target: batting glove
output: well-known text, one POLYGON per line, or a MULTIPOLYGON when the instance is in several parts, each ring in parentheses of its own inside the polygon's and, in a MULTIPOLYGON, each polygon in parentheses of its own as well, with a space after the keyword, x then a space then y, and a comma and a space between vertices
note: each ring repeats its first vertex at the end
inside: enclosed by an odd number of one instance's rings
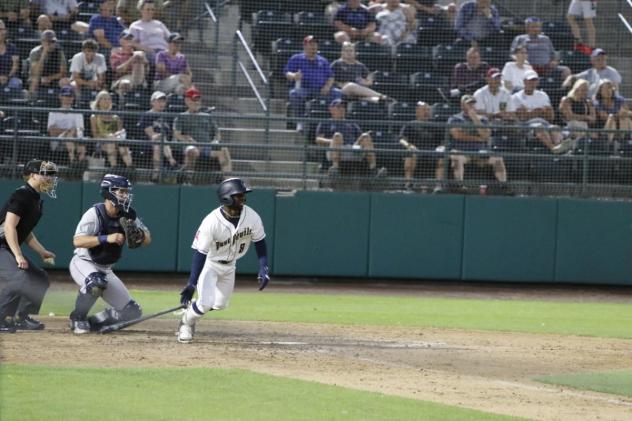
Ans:
POLYGON ((263 290, 266 287, 270 280, 269 272, 269 268, 266 266, 262 266, 259 271, 258 274, 257 280, 259 285, 259 291, 263 290))
POLYGON ((188 305, 191 301, 196 288, 194 285, 192 285, 188 284, 181 292, 180 294, 181 298, 180 299, 180 303, 184 306, 188 306, 188 305))

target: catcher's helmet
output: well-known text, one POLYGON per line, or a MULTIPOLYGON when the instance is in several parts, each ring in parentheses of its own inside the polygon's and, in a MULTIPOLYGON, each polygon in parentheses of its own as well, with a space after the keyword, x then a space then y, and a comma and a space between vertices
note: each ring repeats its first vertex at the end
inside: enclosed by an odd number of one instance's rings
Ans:
POLYGON ((231 178, 222 182, 219 186, 217 192, 220 203, 229 206, 233 206, 234 202, 233 196, 239 194, 247 193, 252 191, 241 179, 237 178, 231 178))
POLYGON ((100 186, 102 197, 111 201, 117 209, 127 212, 131 204, 133 196, 131 182, 126 178, 122 176, 111 174, 106 174, 101 181, 100 186), (125 193, 121 192, 117 190, 125 190, 125 193))
POLYGON ((44 190, 51 198, 56 198, 56 190, 58 179, 57 175, 58 173, 58 168, 56 164, 50 161, 46 161, 38 159, 32 159, 25 164, 23 168, 23 175, 27 176, 31 174, 37 174, 48 177, 44 190))

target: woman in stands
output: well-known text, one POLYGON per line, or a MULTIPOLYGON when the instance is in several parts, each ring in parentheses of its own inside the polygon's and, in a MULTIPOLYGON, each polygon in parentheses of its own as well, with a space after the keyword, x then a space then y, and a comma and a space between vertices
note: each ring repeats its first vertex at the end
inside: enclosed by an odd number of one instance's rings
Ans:
POLYGON ((525 44, 521 44, 516 46, 512 52, 512 57, 514 61, 507 62, 504 66, 502 72, 502 79, 506 89, 511 92, 516 92, 522 90, 524 87, 524 76, 527 71, 534 70, 527 60, 528 54, 525 44))
POLYGON ((334 61, 331 65, 336 86, 341 89, 342 92, 346 97, 364 99, 375 102, 388 100, 388 97, 369 88, 374 83, 373 75, 364 64, 356 59, 356 53, 354 44, 350 42, 343 42, 341 50, 341 58, 334 61))
POLYGON ((627 136, 622 139, 630 139, 632 135, 632 112, 625 103, 625 99, 617 94, 614 83, 608 79, 601 79, 593 102, 596 109, 597 119, 597 127, 602 127, 609 130, 614 130, 618 129, 629 133, 625 134, 612 132, 607 134, 608 143, 611 145, 615 138, 620 139, 624 136, 627 136))
MULTIPOLYGON (((119 142, 127 137, 122 121, 117 114, 92 114, 90 120, 92 137, 96 139, 101 139, 108 142, 101 143, 101 149, 106 152, 110 168, 118 167, 117 151, 127 168, 132 168, 132 157, 128 146, 119 142)), ((97 111, 111 111, 112 107, 112 98, 109 92, 103 90, 98 93, 95 99, 91 104, 91 109, 97 111)))
MULTIPOLYGON (((566 123, 568 129, 586 129, 593 125, 596 121, 596 112, 591 100, 588 96, 589 88, 589 83, 585 80, 579 78, 575 83, 567 95, 560 101, 559 109, 563 119, 566 123)), ((575 130, 571 132, 571 139, 578 139, 585 136, 585 132, 575 130)))
POLYGON ((159 52, 156 57, 156 74, 155 89, 167 93, 175 93, 181 95, 192 85, 192 74, 185 55, 181 53, 181 49, 184 39, 179 33, 172 33, 169 37, 168 50, 159 52))

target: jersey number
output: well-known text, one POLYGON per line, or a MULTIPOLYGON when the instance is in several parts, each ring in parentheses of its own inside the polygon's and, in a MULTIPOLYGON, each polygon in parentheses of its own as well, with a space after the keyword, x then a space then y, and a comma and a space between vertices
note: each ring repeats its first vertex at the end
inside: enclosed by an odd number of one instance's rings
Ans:
POLYGON ((240 246, 238 253, 240 254, 243 253, 245 247, 245 243, 242 243, 240 246))

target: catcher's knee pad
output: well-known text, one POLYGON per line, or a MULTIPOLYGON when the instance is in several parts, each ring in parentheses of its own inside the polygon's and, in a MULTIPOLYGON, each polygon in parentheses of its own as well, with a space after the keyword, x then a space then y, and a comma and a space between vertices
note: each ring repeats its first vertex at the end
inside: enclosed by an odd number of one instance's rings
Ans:
POLYGON ((103 292, 107 287, 107 283, 106 274, 102 272, 91 272, 86 278, 85 283, 86 293, 93 296, 97 297, 101 296, 103 292))
POLYGON ((119 313, 119 320, 124 321, 133 320, 139 318, 142 314, 142 310, 139 304, 135 300, 130 300, 125 306, 119 313))

